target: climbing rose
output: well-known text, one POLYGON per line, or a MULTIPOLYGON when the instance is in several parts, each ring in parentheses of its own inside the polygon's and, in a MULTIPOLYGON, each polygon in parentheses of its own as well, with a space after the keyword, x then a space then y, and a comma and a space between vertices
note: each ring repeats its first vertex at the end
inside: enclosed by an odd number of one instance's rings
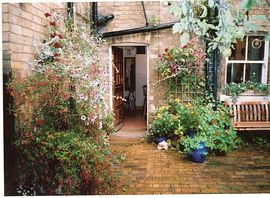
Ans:
POLYGON ((49 13, 45 13, 45 15, 44 13, 45 17, 48 17, 52 15, 49 13))
POLYGON ((57 26, 55 21, 51 22, 50 21, 50 26, 52 26, 56 27, 57 26))
POLYGON ((54 43, 54 47, 57 48, 61 48, 61 45, 58 43, 54 43))

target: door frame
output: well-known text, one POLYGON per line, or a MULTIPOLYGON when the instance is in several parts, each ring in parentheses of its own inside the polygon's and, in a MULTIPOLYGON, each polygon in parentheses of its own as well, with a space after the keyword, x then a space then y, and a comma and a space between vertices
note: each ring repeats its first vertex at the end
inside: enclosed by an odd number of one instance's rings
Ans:
POLYGON ((147 131, 148 133, 149 123, 149 114, 148 110, 149 106, 149 45, 145 43, 125 42, 122 43, 112 44, 109 45, 109 73, 110 91, 110 100, 109 105, 110 103, 110 109, 113 110, 113 79, 112 75, 113 71, 112 68, 112 47, 133 47, 142 46, 146 47, 147 65, 147 102, 147 123, 147 131))

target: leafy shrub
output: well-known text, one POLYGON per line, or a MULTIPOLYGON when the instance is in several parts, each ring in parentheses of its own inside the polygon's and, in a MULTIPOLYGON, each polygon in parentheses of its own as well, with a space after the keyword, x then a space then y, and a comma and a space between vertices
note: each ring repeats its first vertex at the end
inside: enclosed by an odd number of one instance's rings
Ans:
POLYGON ((265 138, 267 137, 254 136, 252 139, 255 144, 256 145, 263 149, 268 150, 270 150, 270 143, 269 139, 265 138))
MULTIPOLYGON (((220 104, 215 112, 213 109, 213 105, 211 103, 207 105, 197 104, 195 106, 196 110, 195 112, 197 120, 198 126, 196 127, 197 133, 194 137, 199 136, 201 139, 210 150, 215 153, 225 153, 234 150, 237 146, 237 135, 230 121, 230 117, 227 110, 225 106, 220 104)), ((190 137, 185 137, 180 140, 182 145, 186 145, 185 141, 189 141, 190 137)), ((190 150, 187 147, 186 150, 190 150)), ((198 142, 195 143, 198 144, 198 142)))
POLYGON ((71 21, 67 21, 57 12, 44 14, 49 19, 48 28, 49 36, 40 47, 40 52, 34 63, 35 67, 31 75, 22 76, 19 72, 13 76, 12 80, 8 85, 11 94, 15 99, 15 105, 13 110, 16 120, 16 130, 15 145, 19 157, 18 162, 20 171, 30 183, 35 186, 37 191, 42 194, 108 194, 114 185, 110 170, 111 156, 107 147, 108 141, 107 135, 113 131, 113 117, 107 102, 109 85, 107 67, 99 52, 103 40, 91 35, 86 24, 78 17, 76 32, 71 21))
POLYGON ((193 149, 199 146, 200 142, 204 142, 207 147, 214 153, 225 153, 234 149, 237 147, 237 135, 231 124, 229 114, 227 109, 223 104, 219 104, 216 111, 213 109, 214 105, 210 103, 193 102, 193 103, 182 104, 177 100, 170 100, 167 106, 162 107, 157 110, 156 117, 153 122, 150 135, 160 136, 165 135, 168 137, 178 136, 178 145, 175 145, 177 149, 185 152, 189 152, 193 149), (187 136, 185 133, 191 130, 196 131, 196 133, 194 137, 187 136))
POLYGON ((73 131, 60 131, 62 132, 49 131, 45 132, 38 131, 32 134, 32 139, 29 143, 22 139, 18 139, 15 144, 23 151, 20 156, 21 160, 19 166, 29 171, 27 174, 28 179, 31 178, 35 180, 36 189, 38 194, 55 194, 61 192, 65 194, 106 194, 111 193, 112 188, 115 185, 112 174, 109 168, 110 164, 110 151, 105 147, 101 147, 99 143, 103 141, 102 133, 99 134, 100 136, 98 141, 89 141, 89 139, 83 136, 78 135, 78 133, 73 131))
POLYGON ((151 134, 155 136, 163 137, 167 137, 171 136, 176 129, 177 128, 178 118, 169 111, 171 110, 167 107, 163 106, 159 108, 158 109, 156 113, 156 117, 154 121, 153 122, 151 130, 151 134))

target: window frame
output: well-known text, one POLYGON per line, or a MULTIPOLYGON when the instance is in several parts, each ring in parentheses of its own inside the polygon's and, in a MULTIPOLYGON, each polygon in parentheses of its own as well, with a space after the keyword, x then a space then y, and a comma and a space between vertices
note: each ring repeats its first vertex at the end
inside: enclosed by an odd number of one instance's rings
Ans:
MULTIPOLYGON (((225 70, 225 86, 227 83, 227 72, 228 64, 235 64, 240 63, 244 64, 243 75, 243 81, 245 81, 246 69, 246 64, 251 64, 253 63, 258 64, 262 64, 262 72, 261 83, 267 84, 268 65, 269 53, 269 40, 264 40, 264 59, 255 61, 253 60, 247 60, 248 58, 248 42, 246 42, 245 50, 245 60, 229 60, 229 57, 226 57, 225 70)), ((247 34, 245 39, 248 41, 248 37, 253 36, 264 36, 266 35, 258 34, 247 34)))

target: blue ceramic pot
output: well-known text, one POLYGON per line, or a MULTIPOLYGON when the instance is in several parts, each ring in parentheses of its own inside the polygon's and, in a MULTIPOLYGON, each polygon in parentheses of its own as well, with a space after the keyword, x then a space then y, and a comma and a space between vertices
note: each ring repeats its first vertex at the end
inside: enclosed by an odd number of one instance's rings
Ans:
POLYGON ((192 161, 196 163, 203 163, 205 160, 206 159, 206 155, 202 154, 202 152, 197 149, 197 150, 192 151, 189 155, 192 161))
POLYGON ((208 154, 208 150, 204 143, 205 142, 200 142, 198 147, 197 150, 198 150, 205 153, 206 156, 208 154))
POLYGON ((167 140, 166 139, 168 138, 162 137, 155 137, 155 140, 158 145, 160 142, 167 140))
POLYGON ((208 155, 208 150, 204 143, 202 142, 201 141, 197 149, 193 150, 189 155, 192 161, 198 163, 203 163, 205 161, 206 157, 207 153, 208 155))

